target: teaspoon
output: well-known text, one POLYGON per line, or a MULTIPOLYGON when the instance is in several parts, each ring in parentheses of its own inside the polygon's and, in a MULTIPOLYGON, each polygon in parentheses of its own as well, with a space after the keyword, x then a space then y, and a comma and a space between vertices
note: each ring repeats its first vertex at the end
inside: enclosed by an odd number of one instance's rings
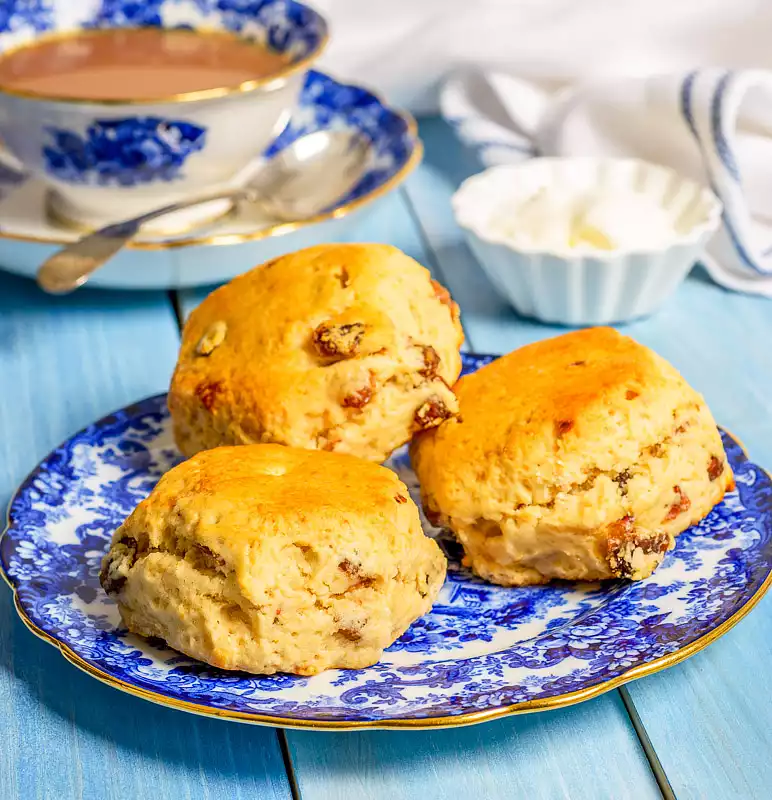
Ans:
POLYGON ((109 225, 91 233, 61 249, 42 264, 37 273, 37 284, 49 294, 66 294, 84 285, 92 274, 114 256, 138 234, 143 225, 162 216, 221 199, 256 203, 271 217, 283 222, 299 221, 313 217, 331 206, 355 186, 364 174, 370 144, 363 136, 349 132, 323 130, 302 136, 264 164, 244 187, 200 196, 163 207, 134 218, 109 225))

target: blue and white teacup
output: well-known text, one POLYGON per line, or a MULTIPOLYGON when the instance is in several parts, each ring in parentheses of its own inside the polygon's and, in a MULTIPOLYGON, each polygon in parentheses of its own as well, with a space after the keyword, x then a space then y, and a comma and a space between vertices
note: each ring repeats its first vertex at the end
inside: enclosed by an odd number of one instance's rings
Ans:
MULTIPOLYGON (((184 198, 233 185, 287 124, 311 63, 322 53, 327 41, 327 24, 317 12, 293 0, 51 0, 35 4, 24 0, 4 0, 0 5, 0 54, 42 38, 85 29, 127 27, 177 27, 230 32, 287 55, 289 63, 278 73, 237 86, 180 94, 166 100, 110 101, 76 100, 27 94, 0 86, 0 138, 14 160, 49 186, 49 211, 61 221, 87 229, 137 215, 184 198)), ((185 227, 196 222, 186 218, 185 227)))

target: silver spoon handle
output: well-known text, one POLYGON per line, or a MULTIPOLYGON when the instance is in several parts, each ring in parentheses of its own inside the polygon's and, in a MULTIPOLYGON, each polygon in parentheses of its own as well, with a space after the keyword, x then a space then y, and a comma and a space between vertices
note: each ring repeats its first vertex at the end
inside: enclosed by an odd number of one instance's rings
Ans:
POLYGON ((83 285, 91 275, 109 260, 137 235, 142 225, 164 215, 221 199, 239 198, 245 194, 245 190, 229 190, 168 205, 132 219, 107 226, 88 235, 58 251, 41 265, 37 273, 37 283, 46 292, 54 294, 65 294, 73 291, 83 285))

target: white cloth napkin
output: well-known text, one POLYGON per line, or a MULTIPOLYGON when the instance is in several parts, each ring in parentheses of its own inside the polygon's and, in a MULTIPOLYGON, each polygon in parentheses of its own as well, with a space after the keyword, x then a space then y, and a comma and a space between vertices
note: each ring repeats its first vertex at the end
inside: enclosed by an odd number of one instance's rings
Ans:
POLYGON ((469 67, 506 72, 553 87, 575 85, 609 77, 645 77, 719 64, 735 69, 772 69, 772 3, 764 0, 304 0, 317 6, 330 22, 331 43, 320 65, 338 77, 374 87, 391 101, 418 113, 437 113, 439 87, 452 69, 469 67))
POLYGON ((467 71, 448 80, 441 93, 441 110, 465 143, 477 149, 484 165, 508 163, 536 156, 633 156, 672 167, 684 176, 709 184, 724 204, 723 226, 711 242, 703 262, 714 281, 728 288, 772 297, 772 71, 705 68, 679 74, 597 81, 551 94, 532 83, 504 73, 467 71))

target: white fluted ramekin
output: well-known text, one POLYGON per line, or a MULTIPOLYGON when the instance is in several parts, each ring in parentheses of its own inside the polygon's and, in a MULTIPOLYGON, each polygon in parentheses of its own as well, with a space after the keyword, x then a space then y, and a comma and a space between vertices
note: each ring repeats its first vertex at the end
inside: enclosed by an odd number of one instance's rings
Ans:
POLYGON ((651 314, 663 304, 689 272, 720 223, 722 208, 720 202, 711 191, 665 167, 633 159, 539 158, 517 164, 493 167, 466 180, 451 199, 457 222, 465 230, 472 251, 498 291, 512 304, 518 313, 547 322, 578 326, 623 322, 651 314), (525 185, 554 187, 556 192, 607 188, 614 189, 629 188, 652 195, 652 200, 675 213, 681 232, 666 246, 653 247, 649 250, 544 250, 516 246, 495 228, 495 219, 511 205, 515 213, 525 185))

